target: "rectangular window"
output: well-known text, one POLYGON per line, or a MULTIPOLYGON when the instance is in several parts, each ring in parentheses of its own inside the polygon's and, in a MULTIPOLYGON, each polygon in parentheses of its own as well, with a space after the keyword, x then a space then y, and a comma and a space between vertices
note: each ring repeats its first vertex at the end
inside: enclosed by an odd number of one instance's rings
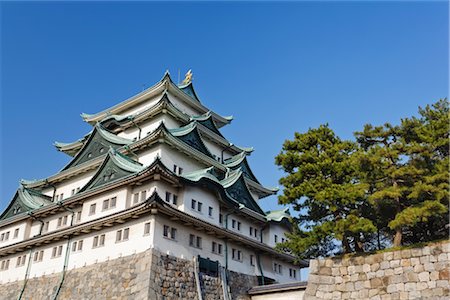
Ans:
POLYGON ((42 250, 40 251, 39 252, 39 256, 38 261, 42 261, 43 259, 44 251, 42 250))
POLYGON ((93 239, 93 248, 99 247, 98 246, 99 236, 95 236, 93 239))
POLYGON ((144 202, 146 199, 146 194, 147 194, 146 190, 142 190, 144 191, 141 191, 141 202, 144 202))
POLYGON ((171 228, 171 239, 176 239, 176 235, 177 229, 175 228, 171 228))
POLYGON ((38 251, 34 253, 34 257, 33 260, 34 262, 38 262, 43 260, 43 255, 44 251, 42 250, 40 251, 38 251))
POLYGON ((165 201, 169 203, 170 203, 171 193, 166 191, 165 201))
POLYGON ((57 255, 60 256, 62 255, 62 251, 63 247, 62 245, 58 247, 58 250, 57 255))
POLYGON ((23 266, 25 263, 26 259, 26 255, 22 255, 24 256, 20 256, 17 258, 16 267, 23 266))
POLYGON ((55 200, 58 201, 59 199, 59 195, 56 195, 55 200))
POLYGON ((197 207, 198 212, 201 212, 202 210, 202 205, 204 205, 200 202, 198 202, 197 207))
POLYGON ((202 248, 202 238, 198 236, 196 238, 196 247, 198 248, 202 248))
POLYGON ((75 189, 72 189, 71 192, 72 197, 75 193, 75 189))
POLYGON ((173 167, 173 171, 176 175, 177 171, 177 165, 174 165, 173 167))
POLYGON ((83 212, 79 211, 77 212, 76 221, 79 222, 81 221, 81 213, 83 212))
POLYGON ((105 234, 101 234, 103 235, 100 235, 99 244, 99 246, 104 246, 105 242, 105 234))
POLYGON ((64 226, 67 225, 68 217, 67 215, 63 217, 63 222, 62 223, 64 226))
POLYGON ((212 244, 212 250, 210 250, 214 253, 218 252, 217 251, 217 243, 213 241, 212 244))
POLYGON ((128 240, 129 238, 129 230, 130 232, 129 228, 125 228, 123 232, 123 240, 128 240))
POLYGON ((223 215, 221 214, 219 214, 219 223, 222 224, 223 222, 223 215))
POLYGON ((53 247, 52 252, 52 253, 51 257, 54 258, 57 256, 57 252, 58 248, 57 250, 58 247, 53 247))
POLYGON ((238 221, 237 224, 237 230, 240 231, 241 229, 241 222, 238 221))
POLYGON ((5 240, 7 241, 9 238, 10 232, 9 231, 5 233, 5 240))
POLYGON ((77 248, 77 241, 76 241, 72 243, 72 252, 75 252, 77 248))
POLYGON ((236 249, 233 248, 232 251, 232 259, 236 259, 236 249))
POLYGON ((19 234, 19 228, 18 228, 16 229, 15 229, 14 233, 13 238, 17 238, 19 234))
POLYGON ((116 242, 120 242, 122 239, 122 230, 118 230, 116 233, 116 242))
POLYGON ((218 254, 222 254, 222 244, 218 244, 218 254))
POLYGON ((236 225, 236 220, 232 219, 232 228, 235 229, 236 225))
POLYGON ((114 208, 116 207, 117 197, 112 197, 110 200, 110 208, 114 208))
POLYGON ((107 210, 109 207, 109 199, 107 199, 103 201, 102 211, 103 210, 107 210))
POLYGON ((211 218, 213 214, 213 207, 209 206, 208 209, 208 214, 211 218))
POLYGON ((5 235, 3 232, 0 237, 0 241, 3 241, 5 236, 5 235))
POLYGON ((176 205, 177 205, 177 195, 174 194, 173 197, 173 204, 176 205))
POLYGON ((180 176, 183 172, 183 168, 179 167, 178 169, 178 173, 180 176))
POLYGON ((254 236, 257 237, 258 237, 258 231, 255 227, 254 232, 254 236))
POLYGON ((139 201, 139 193, 134 193, 133 196, 133 204, 137 204, 139 201))
POLYGON ((165 225, 164 224, 163 231, 163 236, 165 237, 169 237, 169 226, 165 225))
POLYGON ((163 229, 163 233, 164 237, 166 237, 175 240, 176 238, 177 229, 172 227, 170 227, 166 225, 164 225, 163 229))
POLYGON ((274 238, 274 242, 277 243, 278 243, 278 237, 275 233, 274 238))
POLYGON ((89 211, 89 215, 91 215, 95 214, 96 208, 96 204, 94 203, 95 204, 91 204, 90 207, 89 211))
POLYGON ((253 227, 250 226, 249 228, 249 232, 250 236, 253 236, 253 227))
POLYGON ((83 245, 83 240, 79 240, 78 243, 78 249, 76 250, 81 251, 82 251, 83 245))
POLYGON ((150 234, 150 222, 146 223, 144 225, 144 235, 146 235, 150 234))
POLYGON ((62 217, 59 217, 57 221, 57 227, 61 227, 62 225, 62 217))
POLYGON ((49 221, 48 221, 44 223, 43 232, 48 232, 49 228, 49 221))
POLYGON ((7 260, 2 261, 1 266, 0 270, 1 269, 2 270, 8 270, 9 266, 10 259, 9 261, 9 259, 7 260))
POLYGON ((251 266, 255 266, 254 257, 254 255, 250 255, 250 264, 251 266))
POLYGON ((195 211, 196 207, 196 200, 192 199, 191 202, 191 209, 194 209, 195 211))
POLYGON ((192 234, 190 234, 189 237, 189 244, 190 246, 194 246, 194 244, 195 236, 192 234))

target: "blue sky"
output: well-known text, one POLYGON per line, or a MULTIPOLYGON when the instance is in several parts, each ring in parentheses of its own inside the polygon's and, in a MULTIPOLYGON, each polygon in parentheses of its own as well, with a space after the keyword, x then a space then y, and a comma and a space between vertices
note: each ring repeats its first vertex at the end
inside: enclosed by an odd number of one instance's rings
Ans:
MULTIPOLYGON (((91 128, 78 117, 81 112, 94 113, 125 99, 158 82, 167 68, 177 80, 179 69, 183 75, 189 69, 193 70, 196 89, 203 103, 220 114, 234 115, 235 120, 221 132, 232 142, 244 146, 254 146, 256 150, 249 159, 253 171, 266 186, 277 186, 282 173, 274 164, 274 157, 279 153, 283 140, 293 138, 295 131, 301 132, 328 122, 340 137, 348 139, 366 123, 398 122, 400 118, 415 115, 418 107, 448 96, 448 2, 334 2, 317 2, 251 3, 247 2, 213 3, 208 2, 158 3, 147 2, 125 3, 72 2, 52 3, 1 2, 1 196, 0 211, 5 208, 18 186, 19 179, 43 178, 55 173, 68 162, 69 157, 56 151, 52 145, 54 141, 70 142, 83 136, 91 128)), ((260 201, 264 210, 277 208, 275 196, 260 201)))

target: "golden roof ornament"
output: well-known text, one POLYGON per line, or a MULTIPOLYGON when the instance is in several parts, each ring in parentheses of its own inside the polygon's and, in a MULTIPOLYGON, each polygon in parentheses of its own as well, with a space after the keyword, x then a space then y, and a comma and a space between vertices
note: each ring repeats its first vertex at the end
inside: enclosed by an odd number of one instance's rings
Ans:
POLYGON ((193 75, 191 69, 189 69, 187 73, 186 72, 185 77, 183 81, 182 82, 183 85, 186 85, 192 82, 193 77, 192 77, 193 75))

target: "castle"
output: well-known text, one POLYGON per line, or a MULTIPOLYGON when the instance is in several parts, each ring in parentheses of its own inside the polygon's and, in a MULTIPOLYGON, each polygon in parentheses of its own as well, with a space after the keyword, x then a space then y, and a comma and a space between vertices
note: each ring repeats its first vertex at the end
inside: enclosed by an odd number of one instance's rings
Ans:
POLYGON ((72 143, 55 143, 55 148, 73 158, 58 173, 41 180, 23 181, 4 212, 0 216, 0 285, 23 281, 23 290, 16 293, 21 299, 29 279, 57 273, 62 274, 60 284, 51 292, 56 299, 67 271, 82 268, 144 252, 151 249, 175 259, 195 260, 200 272, 216 276, 223 270, 225 286, 229 285, 226 274, 232 272, 255 277, 260 284, 280 283, 300 280, 300 268, 306 266, 305 261, 296 266, 292 255, 273 250, 276 244, 285 240, 285 233, 291 230, 288 210, 263 212, 257 200, 276 193, 278 189, 268 188, 260 183, 251 170, 247 157, 254 149, 235 146, 221 134, 220 128, 230 123, 232 118, 219 115, 204 106, 195 92, 189 72, 181 85, 175 84, 167 71, 162 79, 153 86, 124 101, 96 114, 82 114, 83 120, 92 125, 92 130, 83 137, 72 143))

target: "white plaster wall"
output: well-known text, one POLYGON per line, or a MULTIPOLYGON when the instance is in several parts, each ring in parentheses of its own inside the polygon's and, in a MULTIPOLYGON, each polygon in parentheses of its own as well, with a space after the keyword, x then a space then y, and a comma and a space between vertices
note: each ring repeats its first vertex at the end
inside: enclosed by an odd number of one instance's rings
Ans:
POLYGON ((251 300, 270 300, 274 299, 281 300, 292 300, 296 299, 298 300, 303 299, 305 291, 306 290, 296 290, 294 291, 283 291, 272 293, 263 294, 257 295, 253 295, 251 296, 251 300))
POLYGON ((179 167, 183 167, 183 173, 186 173, 199 170, 207 167, 207 166, 189 157, 185 154, 167 145, 161 145, 161 159, 165 166, 171 170, 173 170, 173 165, 175 164, 179 167))
POLYGON ((279 225, 274 223, 270 223, 270 225, 263 232, 263 242, 271 247, 275 247, 276 246, 275 239, 275 235, 279 236, 278 237, 278 243, 281 243, 282 239, 282 238, 287 239, 288 238, 284 235, 289 231, 287 229, 282 226, 279 225))
MULTIPOLYGON (((188 106, 185 102, 181 100, 177 97, 169 93, 168 96, 169 100, 173 103, 173 105, 181 111, 191 116, 204 114, 201 112, 196 110, 190 106, 188 106)), ((197 101, 193 99, 192 99, 192 101, 197 101)))
POLYGON ((127 187, 122 187, 120 188, 114 189, 86 199, 83 203, 82 209, 81 220, 82 223, 103 217, 125 209, 127 200, 127 187), (117 197, 116 203, 116 207, 105 210, 103 210, 103 201, 113 197, 117 197), (95 203, 96 205, 96 210, 94 214, 90 215, 90 206, 95 203))
POLYGON ((283 283, 290 282, 300 281, 300 268, 294 265, 271 257, 266 255, 261 255, 261 263, 263 270, 265 276, 274 279, 279 283, 283 283), (274 263, 281 264, 282 266, 282 275, 274 271, 274 263), (296 279, 289 277, 289 268, 295 269, 297 274, 296 279))
POLYGON ((211 223, 220 227, 219 220, 220 206, 217 197, 216 193, 211 191, 194 186, 186 186, 184 189, 183 200, 179 209, 187 213, 205 221, 211 223), (192 199, 202 203, 202 210, 200 213, 197 209, 192 209, 191 206, 192 199), (211 217, 208 213, 209 207, 214 209, 211 217))
MULTIPOLYGON (((254 224, 251 220, 252 219, 243 218, 242 216, 234 214, 232 214, 228 216, 228 229, 235 232, 245 236, 253 239, 256 241, 260 241, 260 239, 261 229, 259 225, 254 224), (257 229, 258 231, 257 237, 253 236, 251 236, 249 232, 250 228, 250 226, 257 229), (234 229, 232 227, 232 219, 236 220, 236 225, 234 229), (241 222, 241 228, 239 231, 237 228, 237 221, 241 222)), ((226 213, 224 213, 224 218, 225 218, 226 213)), ((225 224, 225 220, 224 220, 224 224, 225 224)))
MULTIPOLYGON (((86 185, 96 172, 96 170, 92 170, 94 171, 87 172, 74 177, 61 183, 56 186, 56 190, 55 195, 59 195, 63 192, 63 199, 66 199, 72 196, 71 192, 73 188, 74 189, 76 190, 77 188, 81 189, 84 185, 86 185)), ((53 189, 51 189, 51 193, 46 195, 52 197, 53 195, 53 189)), ((62 199, 58 199, 59 202, 62 199)), ((56 197, 55 200, 56 202, 56 197)))
POLYGON ((0 235, 9 232, 9 236, 8 240, 6 240, 0 241, 0 247, 2 247, 16 243, 21 241, 25 238, 25 234, 27 225, 27 221, 20 221, 22 222, 17 222, 13 224, 0 228, 0 235), (16 229, 19 229, 18 237, 14 238, 14 233, 16 229))
POLYGON ((160 99, 162 95, 163 94, 159 94, 149 98, 145 101, 133 107, 127 109, 119 113, 121 114, 119 115, 126 116, 138 114, 155 105, 160 99))
POLYGON ((161 157, 161 147, 162 146, 158 145, 157 146, 150 148, 138 154, 138 161, 145 166, 148 166, 152 164, 158 156, 161 157))

